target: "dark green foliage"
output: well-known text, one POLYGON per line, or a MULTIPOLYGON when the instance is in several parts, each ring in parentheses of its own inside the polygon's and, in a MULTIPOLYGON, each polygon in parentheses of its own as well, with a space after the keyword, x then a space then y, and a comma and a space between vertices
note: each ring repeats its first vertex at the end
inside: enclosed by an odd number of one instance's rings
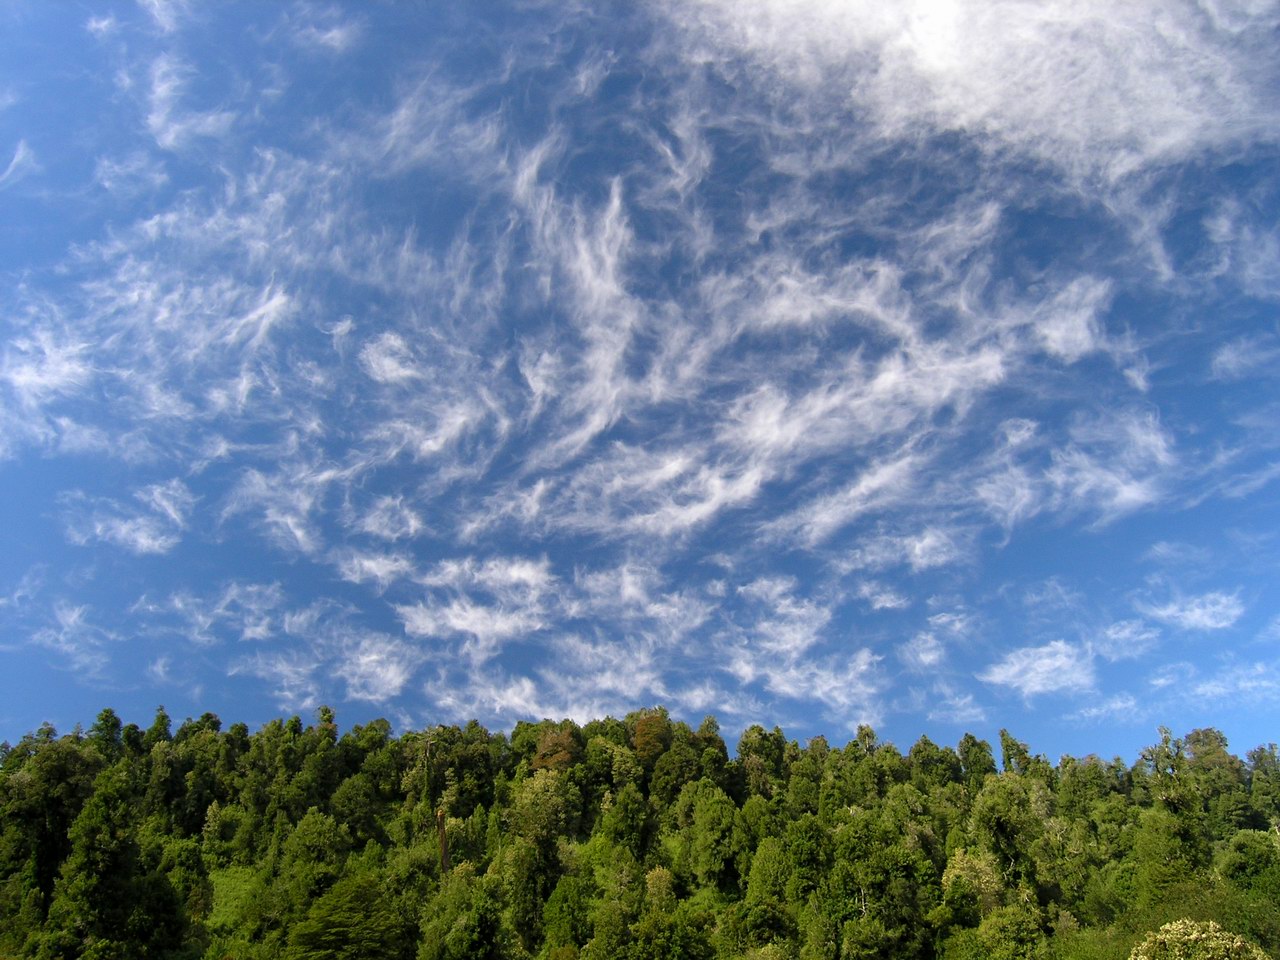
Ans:
POLYGON ((693 728, 657 707, 580 726, 568 720, 518 724, 509 740, 474 723, 395 735, 384 720, 340 732, 332 710, 321 708, 310 726, 295 717, 251 731, 206 713, 176 728, 161 707, 146 731, 104 709, 86 733, 59 737, 49 725, 0 750, 0 957, 252 960, 339 958, 382 960, 737 958, 803 960, 994 958, 1012 960, 1122 959, 1167 923, 1192 933, 1216 922, 1236 942, 1280 949, 1280 756, 1271 744, 1238 759, 1215 729, 1162 736, 1134 763, 1065 757, 1055 766, 1003 730, 998 765, 989 744, 966 734, 954 750, 921 737, 905 756, 865 726, 842 748, 816 737, 803 747, 775 728, 748 727, 731 760, 713 717, 693 728))

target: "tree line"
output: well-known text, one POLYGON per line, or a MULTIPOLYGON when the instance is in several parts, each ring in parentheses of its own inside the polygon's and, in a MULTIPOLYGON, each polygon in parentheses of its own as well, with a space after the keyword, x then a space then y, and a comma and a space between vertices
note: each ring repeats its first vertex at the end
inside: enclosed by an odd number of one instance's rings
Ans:
POLYGON ((385 719, 340 732, 332 711, 271 721, 255 732, 207 713, 176 728, 161 707, 146 730, 104 709, 90 729, 59 735, 49 724, 0 749, 0 956, 60 960, 227 960, 451 960, 537 958, 541 960, 784 960, 1044 958, 1264 957, 1280 949, 1280 756, 1274 743, 1236 757, 1216 729, 1162 736, 1135 760, 1062 757, 1055 765, 1003 730, 997 748, 967 733, 953 749, 921 737, 905 754, 864 726, 842 747, 817 736, 801 746, 778 729, 747 728, 731 757, 713 717, 695 728, 656 708, 590 722, 519 722, 509 735, 479 726, 436 726, 395 736, 385 719))

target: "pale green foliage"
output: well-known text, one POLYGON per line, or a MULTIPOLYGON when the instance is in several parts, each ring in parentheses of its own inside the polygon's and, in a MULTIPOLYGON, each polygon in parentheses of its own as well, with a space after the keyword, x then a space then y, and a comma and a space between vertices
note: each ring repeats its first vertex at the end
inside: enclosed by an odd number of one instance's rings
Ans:
POLYGON ((971 852, 963 848, 956 850, 948 862, 942 878, 943 893, 948 902, 970 902, 979 917, 985 917, 1001 904, 1004 892, 1004 884, 994 855, 987 851, 971 852))
POLYGON ((1214 922, 1198 922, 1188 919, 1182 919, 1165 925, 1150 934, 1132 950, 1129 960, 1268 960, 1266 953, 1240 935, 1226 931, 1214 922))

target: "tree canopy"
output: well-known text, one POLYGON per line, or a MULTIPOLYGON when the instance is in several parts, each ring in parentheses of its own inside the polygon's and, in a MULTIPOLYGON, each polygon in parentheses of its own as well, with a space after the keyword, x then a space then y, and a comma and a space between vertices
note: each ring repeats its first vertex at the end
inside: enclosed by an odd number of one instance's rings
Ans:
POLYGON ((967 733, 953 749, 922 737, 905 754, 864 726, 845 746, 789 740, 779 727, 745 729, 732 757, 713 717, 694 728, 657 708, 580 725, 568 720, 518 724, 509 736, 474 724, 394 733, 384 720, 340 732, 333 711, 271 721, 255 732, 207 713, 176 727, 161 707, 145 729, 103 709, 88 731, 60 735, 47 725, 0 749, 0 956, 54 960, 84 958, 371 960, 663 958, 834 960, 880 957, 929 960, 980 958, 1210 960, 1275 956, 1280 948, 1280 763, 1273 743, 1236 758, 1216 729, 1162 735, 1133 762, 1062 756, 1055 765, 1001 730, 998 765, 991 745, 967 733))

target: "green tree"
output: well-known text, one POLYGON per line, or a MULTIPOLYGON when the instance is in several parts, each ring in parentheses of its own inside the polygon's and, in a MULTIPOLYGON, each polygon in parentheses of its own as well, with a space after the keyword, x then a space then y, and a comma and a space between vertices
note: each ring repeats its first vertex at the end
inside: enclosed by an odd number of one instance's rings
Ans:
POLYGON ((283 960, 397 960, 403 956, 411 943, 410 928, 394 908, 395 901, 387 896, 374 872, 362 870, 343 877, 311 904, 305 917, 292 927, 283 960))
POLYGON ((187 923, 180 901, 165 875, 143 869, 133 826, 135 797, 125 770, 117 765, 103 772, 94 783, 94 792, 70 828, 71 852, 62 866, 39 953, 40 960, 69 960, 85 956, 158 957, 180 945, 187 923))

